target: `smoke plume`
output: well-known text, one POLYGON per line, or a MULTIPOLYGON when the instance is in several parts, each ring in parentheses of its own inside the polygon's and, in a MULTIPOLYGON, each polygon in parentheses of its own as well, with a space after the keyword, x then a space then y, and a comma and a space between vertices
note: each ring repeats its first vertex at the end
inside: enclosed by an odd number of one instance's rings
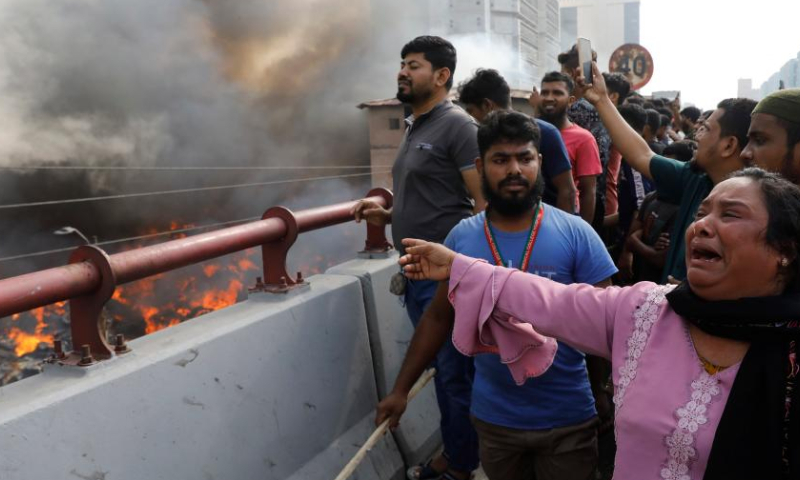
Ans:
POLYGON ((284 160, 306 161, 309 152, 336 142, 340 158, 363 152, 340 140, 343 130, 335 120, 345 103, 349 108, 369 94, 352 69, 366 47, 361 2, 291 1, 254 2, 127 0, 85 1, 7 0, 0 13, 0 87, 4 100, 0 110, 5 126, 0 134, 0 164, 71 161, 86 163, 130 162, 138 165, 247 163, 284 160), (305 148, 297 148, 297 139, 304 139, 305 148))
MULTIPOLYGON (((394 93, 393 75, 383 75, 370 42, 372 11, 367 0, 334 2, 322 0, 289 1, 151 0, 68 0, 53 3, 46 0, 6 0, 0 10, 0 114, 0 166, 41 165, 201 166, 252 165, 369 165, 366 114, 354 108, 358 102, 394 93)), ((1 211, 0 222, 7 232, 0 247, 1 256, 74 244, 75 239, 53 237, 51 231, 69 224, 103 240, 162 229, 171 222, 210 223, 257 215, 276 203, 290 203, 294 195, 312 196, 318 205, 362 196, 368 184, 349 180, 321 187, 321 182, 218 192, 1 211)), ((354 170, 288 171, 191 172, 105 171, 98 172, 6 171, 0 178, 0 204, 256 182, 347 173, 354 170)))

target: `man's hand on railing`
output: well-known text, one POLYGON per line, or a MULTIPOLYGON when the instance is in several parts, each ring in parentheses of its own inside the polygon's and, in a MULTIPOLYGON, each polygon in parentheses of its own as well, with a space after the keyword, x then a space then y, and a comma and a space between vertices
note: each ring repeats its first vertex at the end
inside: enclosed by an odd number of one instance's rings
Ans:
POLYGON ((391 222, 391 212, 380 205, 376 202, 369 200, 359 200, 351 210, 351 214, 355 216, 355 220, 358 224, 363 220, 365 220, 370 224, 382 227, 391 222))

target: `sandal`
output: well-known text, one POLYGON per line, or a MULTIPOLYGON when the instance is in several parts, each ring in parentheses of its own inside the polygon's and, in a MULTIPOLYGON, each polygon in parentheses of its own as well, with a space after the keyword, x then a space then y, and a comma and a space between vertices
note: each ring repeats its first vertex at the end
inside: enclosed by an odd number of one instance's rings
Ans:
POLYGON ((436 471, 431 465, 432 459, 427 462, 410 468, 407 470, 407 480, 434 480, 442 478, 447 473, 436 471))

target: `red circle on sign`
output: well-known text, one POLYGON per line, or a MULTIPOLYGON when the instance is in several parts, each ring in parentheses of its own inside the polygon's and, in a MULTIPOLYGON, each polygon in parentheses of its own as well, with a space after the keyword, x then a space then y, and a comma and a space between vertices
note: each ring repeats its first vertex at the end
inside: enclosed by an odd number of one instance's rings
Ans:
POLYGON ((609 72, 614 73, 621 73, 630 81, 632 90, 638 90, 647 84, 653 76, 654 66, 652 57, 648 50, 642 46, 637 44, 624 44, 616 49, 611 56, 609 62, 609 72))

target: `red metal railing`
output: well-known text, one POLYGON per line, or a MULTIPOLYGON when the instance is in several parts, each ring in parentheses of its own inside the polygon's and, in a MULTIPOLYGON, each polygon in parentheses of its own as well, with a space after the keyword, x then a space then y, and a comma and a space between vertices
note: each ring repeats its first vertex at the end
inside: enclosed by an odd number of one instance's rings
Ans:
MULTIPOLYGON (((68 300, 70 305, 72 343, 76 351, 66 355, 60 351, 60 342, 56 347, 56 360, 65 364, 86 365, 113 356, 116 349, 107 343, 100 313, 104 305, 112 296, 116 286, 261 245, 263 254, 264 272, 263 281, 259 278, 257 288, 274 292, 284 292, 303 281, 302 277, 291 278, 286 269, 286 254, 299 233, 315 230, 354 220, 350 212, 357 200, 292 213, 283 207, 270 208, 259 221, 110 255, 95 246, 79 246, 71 256, 69 265, 58 267, 0 280, 0 317, 68 300)), ((392 247, 386 240, 383 228, 368 225, 365 251, 388 251, 392 247)), ((372 189, 365 199, 374 201, 388 209, 392 206, 392 193, 385 189, 372 189)), ((117 345, 117 354, 126 351, 125 345, 117 345)))

